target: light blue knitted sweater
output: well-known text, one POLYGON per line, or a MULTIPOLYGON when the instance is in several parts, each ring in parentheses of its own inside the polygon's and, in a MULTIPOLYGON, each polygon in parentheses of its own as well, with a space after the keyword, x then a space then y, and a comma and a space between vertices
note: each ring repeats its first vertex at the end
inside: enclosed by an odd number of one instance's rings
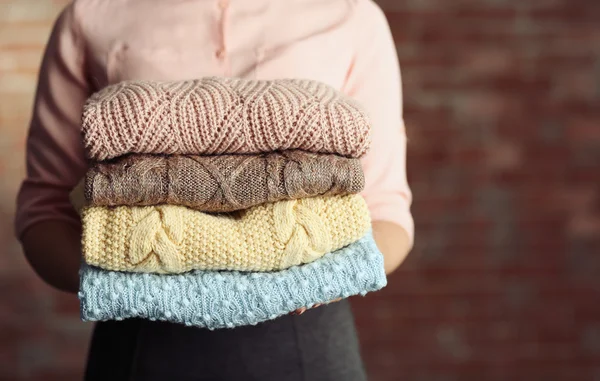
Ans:
POLYGON ((312 263, 273 273, 253 273, 198 271, 175 275, 165 275, 113 272, 103 270, 86 265, 82 265, 79 297, 81 302, 81 316, 84 321, 115 320, 139 317, 154 320, 162 320, 212 329, 251 325, 279 317, 302 307, 308 307, 318 303, 325 303, 337 298, 346 298, 352 295, 363 294, 383 288, 387 282, 383 264, 383 258, 370 233, 358 241, 347 247, 331 253, 312 263))

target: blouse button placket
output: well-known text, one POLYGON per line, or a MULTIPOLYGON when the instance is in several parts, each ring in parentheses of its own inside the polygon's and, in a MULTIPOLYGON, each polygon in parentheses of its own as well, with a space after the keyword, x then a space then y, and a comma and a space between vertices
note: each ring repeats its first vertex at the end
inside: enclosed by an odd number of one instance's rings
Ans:
POLYGON ((227 27, 229 22, 228 12, 229 8, 229 0, 218 0, 217 4, 220 11, 220 30, 221 34, 220 47, 215 54, 217 59, 223 64, 225 64, 225 74, 229 74, 229 68, 226 62, 227 57, 226 42, 227 27))

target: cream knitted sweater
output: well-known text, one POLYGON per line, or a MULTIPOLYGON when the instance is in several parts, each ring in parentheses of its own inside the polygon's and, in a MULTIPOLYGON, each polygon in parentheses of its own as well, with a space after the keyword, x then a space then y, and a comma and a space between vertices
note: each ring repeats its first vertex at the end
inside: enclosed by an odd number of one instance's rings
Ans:
POLYGON ((265 81, 210 77, 198 80, 178 82, 124 82, 107 87, 92 96, 84 105, 83 122, 84 143, 89 159, 104 160, 130 153, 190 154, 200 155, 234 153, 256 153, 296 149, 320 153, 328 153, 357 158, 364 155, 370 146, 370 124, 364 111, 353 101, 327 85, 309 80, 285 80, 265 81))
POLYGON ((87 263, 109 270, 162 273, 180 273, 195 269, 212 270, 271 271, 311 262, 329 252, 334 251, 356 241, 367 233, 370 227, 370 220, 366 203, 360 195, 319 197, 264 204, 245 210, 225 214, 213 215, 178 206, 166 205, 147 207, 88 207, 83 210, 83 253, 87 263))

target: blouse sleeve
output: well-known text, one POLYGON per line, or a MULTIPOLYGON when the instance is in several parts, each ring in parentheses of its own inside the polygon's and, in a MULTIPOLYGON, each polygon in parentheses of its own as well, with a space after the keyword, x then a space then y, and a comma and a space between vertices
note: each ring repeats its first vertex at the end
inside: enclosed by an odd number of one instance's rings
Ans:
POLYGON ((363 194, 369 207, 373 221, 389 221, 401 226, 407 231, 412 243, 414 232, 413 219, 410 210, 412 195, 407 181, 406 168, 406 146, 407 142, 402 113, 402 96, 400 70, 394 41, 386 17, 378 6, 370 0, 360 1, 363 9, 358 9, 355 29, 359 32, 354 60, 345 84, 345 92, 360 103, 365 108, 372 122, 372 140, 371 149, 362 160, 366 183, 363 194))
POLYGON ((61 13, 54 26, 43 58, 26 145, 26 177, 21 186, 17 199, 17 210, 15 222, 16 235, 20 238, 29 227, 44 220, 61 220, 77 224, 79 220, 69 201, 69 193, 86 171, 86 165, 80 132, 80 121, 83 104, 91 92, 84 73, 83 54, 78 32, 75 26, 73 6, 69 6, 61 13))

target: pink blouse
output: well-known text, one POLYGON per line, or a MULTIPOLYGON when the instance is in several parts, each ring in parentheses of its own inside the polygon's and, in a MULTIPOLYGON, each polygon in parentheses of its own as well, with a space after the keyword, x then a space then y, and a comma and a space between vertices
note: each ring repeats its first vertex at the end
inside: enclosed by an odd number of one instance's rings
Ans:
POLYGON ((374 221, 391 221, 405 228, 412 240, 413 223, 410 211, 411 194, 406 177, 406 138, 402 116, 401 81, 395 46, 384 13, 370 0, 77 0, 63 11, 55 25, 44 56, 27 143, 27 175, 19 192, 16 228, 19 237, 32 225, 45 220, 63 220, 78 224, 79 220, 69 202, 68 194, 88 169, 82 146, 80 122, 83 103, 90 94, 110 84, 125 80, 141 79, 158 80, 181 80, 212 76, 231 76, 256 79, 299 78, 318 80, 332 86, 357 99, 370 115, 373 125, 371 150, 363 159, 366 184, 363 194, 368 204, 374 221))

